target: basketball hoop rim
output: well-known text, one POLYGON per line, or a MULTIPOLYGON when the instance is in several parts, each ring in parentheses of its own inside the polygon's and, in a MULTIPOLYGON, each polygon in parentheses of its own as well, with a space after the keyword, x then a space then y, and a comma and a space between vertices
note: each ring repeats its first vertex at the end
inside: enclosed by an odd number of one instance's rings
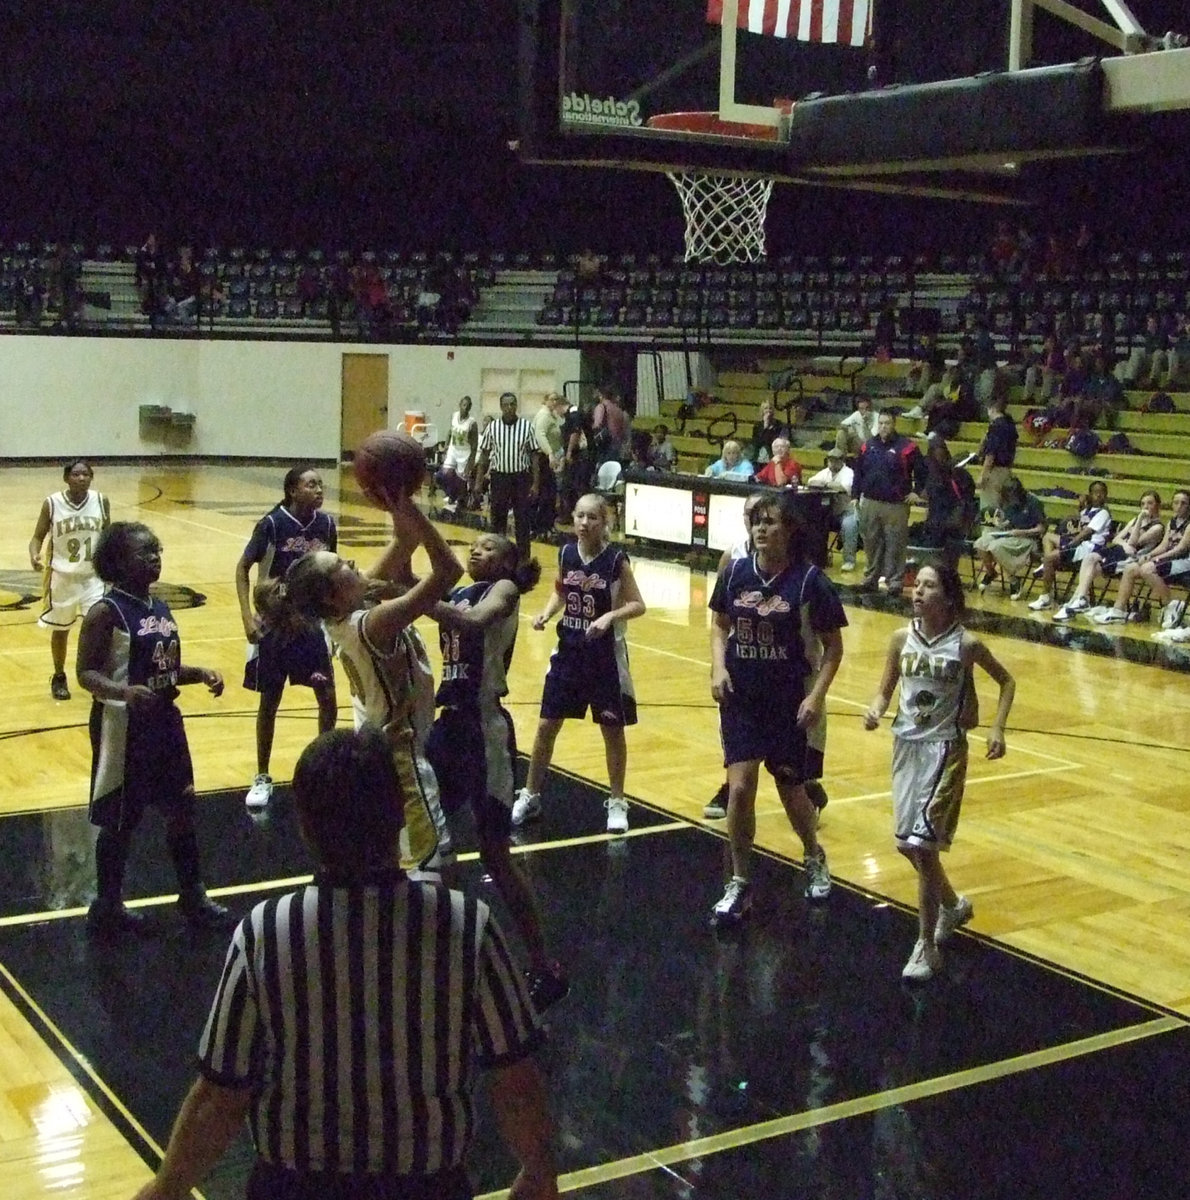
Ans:
POLYGON ((778 126, 726 120, 713 111, 685 111, 656 114, 647 119, 646 124, 649 128, 692 135, 721 137, 744 141, 776 142, 779 138, 778 126))

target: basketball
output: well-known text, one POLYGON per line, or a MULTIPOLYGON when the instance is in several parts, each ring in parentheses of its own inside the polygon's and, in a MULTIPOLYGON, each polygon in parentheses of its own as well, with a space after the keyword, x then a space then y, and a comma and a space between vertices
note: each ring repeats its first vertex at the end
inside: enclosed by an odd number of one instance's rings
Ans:
POLYGON ((384 496, 410 496, 419 488, 425 476, 426 468, 424 449, 413 437, 401 430, 385 429, 369 435, 356 450, 353 461, 356 481, 368 500, 379 507, 384 507, 384 496))

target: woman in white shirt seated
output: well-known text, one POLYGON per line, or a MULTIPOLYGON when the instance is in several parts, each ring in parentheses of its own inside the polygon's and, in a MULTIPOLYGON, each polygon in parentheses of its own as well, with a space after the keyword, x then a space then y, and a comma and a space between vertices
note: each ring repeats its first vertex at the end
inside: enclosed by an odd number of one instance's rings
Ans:
POLYGON ((746 481, 752 478, 754 471, 753 464, 744 457, 741 444, 735 440, 724 441, 721 459, 710 464, 704 473, 706 476, 742 480, 746 481))

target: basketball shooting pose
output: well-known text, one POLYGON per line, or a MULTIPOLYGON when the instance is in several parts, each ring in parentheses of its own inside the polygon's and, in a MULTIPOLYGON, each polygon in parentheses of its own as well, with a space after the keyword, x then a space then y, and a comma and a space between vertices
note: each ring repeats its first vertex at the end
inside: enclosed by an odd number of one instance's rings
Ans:
POLYGON ((893 723, 894 742, 892 776, 895 840, 898 851, 910 861, 918 875, 919 936, 901 975, 908 981, 927 981, 939 972, 943 963, 938 947, 974 915, 971 901, 956 893, 939 858, 954 839, 963 793, 968 759, 967 730, 979 723, 972 673, 977 664, 999 685, 998 708, 987 737, 987 759, 1000 759, 1005 753, 1004 730, 1015 692, 1015 680, 985 645, 963 628, 964 588, 954 567, 927 563, 918 570, 912 596, 914 619, 908 628, 893 633, 879 690, 864 716, 865 729, 876 730, 899 680, 900 705, 893 723))
POLYGON ((540 716, 525 784, 513 806, 512 823, 517 826, 542 815, 541 792, 560 728, 566 719, 584 717, 589 709, 603 736, 611 794, 606 802, 608 832, 625 833, 628 827, 628 805, 624 797, 627 756, 625 727, 636 723, 636 702, 629 670, 624 623, 646 611, 626 554, 607 540, 608 510, 604 499, 590 493, 578 499, 573 516, 578 542, 565 544, 560 550, 558 577, 544 611, 532 623, 539 632, 559 613, 558 640, 544 683, 540 716))
POLYGON ((258 565, 258 581, 283 578, 290 565, 306 553, 322 549, 336 551, 337 533, 333 518, 322 511, 323 487, 319 472, 306 464, 291 468, 283 479, 283 499, 258 521, 235 569, 235 583, 249 654, 244 680, 245 689, 260 693, 256 725, 257 775, 245 799, 248 809, 263 809, 272 797, 273 783, 269 770, 278 708, 287 682, 313 688, 318 704, 320 734, 334 727, 337 716, 335 685, 325 634, 315 621, 290 629, 272 627, 259 610, 254 614, 249 601, 249 575, 252 565, 258 565))
POLYGON ((51 695, 56 700, 69 700, 70 694, 65 669, 69 630, 79 616, 84 616, 103 592, 103 582, 95 575, 93 556, 99 534, 110 525, 110 507, 106 496, 90 490, 94 471, 85 459, 68 462, 63 469, 64 489, 47 497, 43 502, 29 546, 30 564, 35 571, 44 571, 42 555, 47 536, 50 540, 50 563, 44 591, 45 606, 38 620, 39 626, 50 629, 52 662, 51 695))
POLYGON ((330 550, 317 550, 300 558, 290 568, 284 581, 268 581, 263 599, 271 621, 284 621, 287 606, 304 616, 320 618, 339 649, 340 660, 349 679, 356 727, 372 723, 388 736, 405 800, 405 820, 401 835, 402 864, 407 868, 425 865, 435 856, 443 824, 432 772, 418 749, 416 728, 419 687, 425 672, 407 627, 446 596, 462 574, 461 565, 438 532, 404 493, 388 496, 395 536, 382 557, 383 575, 362 572, 330 550), (419 543, 429 556, 430 574, 392 596, 383 587, 383 579, 392 579, 419 543))

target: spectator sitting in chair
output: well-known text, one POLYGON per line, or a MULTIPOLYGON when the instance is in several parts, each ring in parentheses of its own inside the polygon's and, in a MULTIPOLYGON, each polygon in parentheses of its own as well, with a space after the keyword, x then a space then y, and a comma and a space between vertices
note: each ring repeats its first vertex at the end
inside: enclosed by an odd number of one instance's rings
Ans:
POLYGON ((653 434, 653 441, 650 453, 651 465, 660 471, 672 472, 676 469, 677 453, 673 443, 669 441, 669 429, 663 424, 656 427, 653 434))
POLYGON ((1190 317, 1186 312, 1176 314, 1175 324, 1167 359, 1167 371, 1159 386, 1164 390, 1173 390, 1180 384, 1190 380, 1190 317))
POLYGON ((785 435, 792 448, 817 448, 822 442, 822 431, 809 425, 810 408, 801 401, 796 401, 789 409, 789 423, 785 435))
POLYGON ((836 448, 845 459, 853 459, 858 455, 863 444, 876 436, 878 414, 873 411, 871 398, 865 396, 857 396, 854 411, 841 421, 836 436, 836 448))
POLYGON ((984 531, 974 542, 974 549, 981 559, 982 572, 978 589, 982 594, 994 578, 998 566, 1005 580, 1010 581, 1011 598, 1018 600, 1023 577, 1040 554, 1041 540, 1046 528, 1046 520, 1041 500, 1026 491, 1019 478, 1010 474, 1002 486, 999 504, 994 514, 991 528, 984 531))
POLYGON ((849 572, 855 569, 859 535, 859 522, 851 492, 854 474, 837 448, 833 448, 826 453, 826 466, 807 480, 804 486, 808 489, 824 490, 832 493, 832 529, 840 533, 843 553, 842 571, 849 572))
POLYGON ((783 437, 777 437, 772 444, 770 460, 755 475, 756 483, 774 487, 798 487, 802 477, 802 467, 791 455, 790 439, 783 437))
MULTIPOLYGON (((1177 580, 1184 585, 1190 581, 1190 492, 1180 489, 1174 493, 1172 504, 1173 513, 1163 538, 1152 551, 1143 553, 1134 561, 1125 565, 1113 607, 1094 613, 1092 619, 1100 624, 1123 623, 1129 619, 1129 605, 1136 586, 1141 583, 1149 585, 1153 597, 1166 607, 1172 598, 1168 581, 1177 580)), ((1162 628, 1169 628, 1181 618, 1183 610, 1167 606, 1162 618, 1162 628)))
POLYGON ((1029 604, 1030 610, 1041 611, 1052 607, 1056 573, 1059 568, 1070 568, 1080 563, 1091 552, 1100 550, 1106 543, 1111 524, 1111 516, 1107 504, 1107 486, 1102 480, 1091 482, 1083 507, 1076 518, 1066 519, 1058 531, 1047 532, 1043 539, 1042 564, 1040 568, 1043 590, 1041 595, 1029 604))
POLYGON ((760 419, 753 425, 749 456, 752 463, 759 464, 767 462, 771 456, 773 442, 777 437, 788 437, 788 428, 777 418, 774 400, 767 398, 760 404, 760 419))
POLYGON ((659 469, 654 461, 652 440, 646 431, 633 431, 630 436, 630 459, 629 466, 640 471, 654 471, 659 469))
POLYGON ((703 474, 714 478, 723 478, 747 481, 753 477, 754 471, 752 463, 744 457, 740 442, 730 439, 723 443, 722 456, 710 464, 703 474))
POLYGON ((1053 620, 1060 622, 1069 620, 1088 609, 1090 592, 1096 578, 1101 575, 1110 576, 1122 574, 1130 563, 1139 563, 1140 557, 1153 551, 1161 542, 1166 530, 1160 516, 1161 502, 1159 494, 1153 489, 1142 493, 1139 512, 1116 535, 1110 544, 1101 550, 1089 553, 1082 561, 1075 594, 1053 615, 1053 620))

